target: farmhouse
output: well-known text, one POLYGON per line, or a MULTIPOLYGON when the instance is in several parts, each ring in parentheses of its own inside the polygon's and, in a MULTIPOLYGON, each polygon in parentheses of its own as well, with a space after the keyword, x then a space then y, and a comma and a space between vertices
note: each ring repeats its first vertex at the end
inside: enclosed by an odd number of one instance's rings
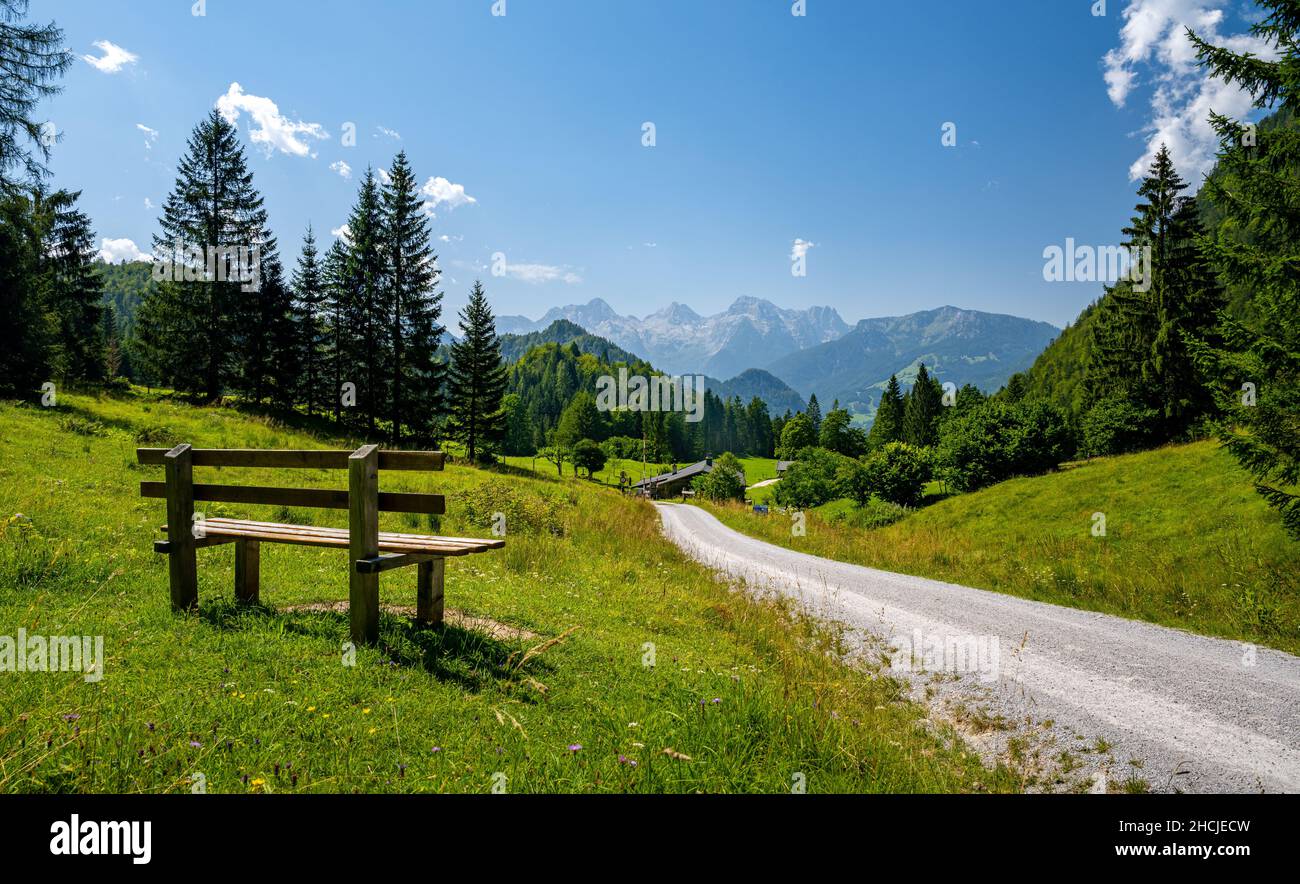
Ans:
POLYGON ((678 496, 685 490, 696 477, 711 472, 714 467, 712 457, 705 460, 679 469, 642 480, 632 485, 634 493, 656 499, 665 499, 678 496))

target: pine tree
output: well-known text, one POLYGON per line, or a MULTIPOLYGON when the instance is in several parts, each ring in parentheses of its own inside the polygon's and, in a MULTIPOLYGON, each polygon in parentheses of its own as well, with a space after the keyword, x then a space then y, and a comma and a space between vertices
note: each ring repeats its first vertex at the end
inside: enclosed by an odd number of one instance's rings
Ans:
MULTIPOLYGON (((1225 220, 1200 242, 1207 260, 1225 284, 1242 286, 1253 293, 1245 319, 1223 316, 1220 329, 1225 345, 1202 339, 1194 342, 1193 351, 1206 375, 1215 381, 1226 416, 1220 429, 1222 441, 1254 478, 1257 489, 1280 514, 1289 535, 1300 540, 1300 363, 1300 257, 1300 130, 1293 126, 1260 126, 1257 130, 1218 114, 1210 118, 1221 140, 1219 174, 1207 180, 1206 193, 1225 220)), ((1215 46, 1191 34, 1201 64, 1215 78, 1240 85, 1250 93, 1259 109, 1279 104, 1284 115, 1300 113, 1300 0, 1259 0, 1265 17, 1252 27, 1253 34, 1278 50, 1275 62, 1215 46)))
POLYGON ((815 393, 810 396, 806 413, 809 417, 812 423, 814 434, 820 435, 822 419, 821 409, 815 393))
POLYGON ((896 377, 892 374, 880 402, 869 436, 869 444, 875 450, 889 443, 903 440, 903 430, 905 399, 896 377))
POLYGON ((324 408, 329 399, 325 394, 326 368, 328 344, 326 317, 328 298, 326 284, 313 230, 310 223, 304 236, 302 250, 293 277, 294 312, 298 325, 302 377, 301 394, 309 416, 324 408))
POLYGON ((102 284, 92 265, 95 237, 88 217, 75 206, 81 194, 59 191, 46 196, 38 186, 34 198, 34 209, 42 234, 40 277, 42 281, 46 309, 50 312, 55 333, 53 344, 53 369, 65 380, 99 381, 103 379, 102 284))
POLYGON ((102 356, 103 362, 103 376, 106 381, 112 381, 130 373, 124 364, 125 358, 120 326, 115 309, 111 303, 103 303, 100 330, 100 334, 104 343, 102 356))
MULTIPOLYGON (((12 192, 19 182, 9 171, 16 166, 19 170, 18 176, 37 183, 48 174, 43 164, 50 156, 48 128, 31 116, 41 101, 62 91, 56 82, 71 66, 75 57, 67 47, 62 30, 52 23, 42 26, 24 22, 28 9, 28 0, 0 0, 0 70, 3 74, 0 89, 0 195, 12 192)), ((5 322, 15 322, 19 318, 8 314, 5 322)), ((0 259, 11 259, 10 255, 0 252, 0 259)))
POLYGON ((356 379, 342 378, 357 385, 359 404, 363 411, 367 438, 375 438, 378 418, 388 414, 389 383, 385 368, 391 357, 390 318, 392 314, 386 277, 387 269, 384 246, 384 228, 380 193, 373 170, 368 170, 360 188, 357 202, 348 220, 348 258, 345 269, 346 295, 341 340, 347 361, 357 373, 356 379))
POLYGON ((496 334, 493 315, 480 282, 475 281, 467 307, 460 314, 461 341, 452 346, 448 380, 450 415, 450 431, 453 438, 464 445, 468 459, 473 462, 495 451, 505 433, 505 416, 501 406, 506 384, 506 371, 501 361, 500 344, 496 334))
POLYGON ((396 157, 383 190, 384 248, 388 266, 387 284, 390 309, 389 344, 392 356, 390 380, 391 399, 389 412, 393 446, 400 446, 404 422, 421 441, 432 442, 436 418, 442 410, 443 365, 435 358, 443 329, 439 324, 442 294, 436 288, 440 274, 431 244, 431 234, 415 176, 403 151, 396 157))
POLYGON ((1194 200, 1180 194, 1188 187, 1175 170, 1169 150, 1162 145, 1138 191, 1142 199, 1129 226, 1124 229, 1128 247, 1149 252, 1150 277, 1140 289, 1132 280, 1123 280, 1109 289, 1101 302, 1094 328, 1088 387, 1092 401, 1117 396, 1158 410, 1163 415, 1165 440, 1177 436, 1210 407, 1210 399, 1187 350, 1186 337, 1204 335, 1221 303, 1219 292, 1195 245, 1201 232, 1194 200))
POLYGON ((262 393, 270 347, 264 343, 271 329, 259 324, 279 270, 274 238, 269 235, 262 198, 255 188, 236 129, 215 110, 193 130, 178 168, 176 184, 164 204, 160 233, 154 237, 155 277, 161 282, 148 300, 155 301, 141 316, 154 325, 145 335, 152 349, 148 359, 162 374, 160 380, 183 392, 218 401, 227 387, 242 387, 257 397, 262 393), (237 248, 247 249, 245 265, 253 265, 253 249, 260 250, 260 291, 245 291, 257 287, 256 279, 239 280, 237 248))
POLYGON ((0 190, 0 316, 5 321, 0 321, 0 390, 7 395, 29 395, 48 379, 49 343, 55 336, 38 282, 39 274, 40 236, 29 198, 16 193, 0 190))
POLYGON ((931 446, 937 443, 937 428, 942 409, 942 389, 937 380, 931 378, 923 362, 919 368, 914 384, 906 399, 903 418, 904 440, 910 444, 919 447, 931 446))
POLYGON ((351 343, 354 327, 348 319, 352 312, 353 292, 348 274, 349 248, 342 239, 337 239, 326 254, 322 271, 324 295, 323 319, 325 336, 325 373, 329 380, 331 389, 328 399, 335 424, 342 425, 344 384, 355 375, 355 365, 352 360, 353 350, 351 343))

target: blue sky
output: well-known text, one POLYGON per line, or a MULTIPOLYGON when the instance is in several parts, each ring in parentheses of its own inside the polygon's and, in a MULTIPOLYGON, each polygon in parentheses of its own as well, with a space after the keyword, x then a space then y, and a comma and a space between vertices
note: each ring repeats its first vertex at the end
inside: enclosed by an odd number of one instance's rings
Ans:
POLYGON ((496 313, 538 316, 551 306, 603 298, 621 313, 644 315, 677 300, 709 314, 748 294, 791 308, 829 303, 849 321, 951 304, 1066 324, 1101 291, 1097 283, 1045 282, 1043 250, 1052 243, 1115 244, 1135 200, 1131 176, 1158 138, 1171 141, 1184 176, 1198 180, 1213 147, 1202 124, 1203 105, 1244 114, 1241 97, 1203 84, 1180 43, 1185 22, 1226 38, 1243 33, 1253 6, 1234 0, 1109 0, 1105 16, 1093 16, 1094 0, 907 3, 878 0, 806 0, 806 16, 791 15, 792 0, 506 0, 506 16, 492 16, 493 0, 255 2, 207 0, 205 16, 192 16, 193 0, 32 0, 31 18, 58 21, 79 59, 43 112, 63 134, 52 164, 56 185, 80 190, 101 239, 128 240, 147 250, 187 135, 218 101, 237 120, 286 263, 292 264, 308 221, 324 245, 345 220, 366 166, 385 166, 403 148, 428 192, 448 308, 462 306, 474 277, 483 277, 496 313), (804 277, 790 274, 795 240, 808 242, 804 277), (506 277, 489 273, 496 252, 506 254, 506 277), (957 147, 942 145, 943 124, 955 123, 957 147), (645 122, 655 125, 655 147, 642 146, 645 122), (356 146, 342 144, 347 122, 356 126, 356 146))

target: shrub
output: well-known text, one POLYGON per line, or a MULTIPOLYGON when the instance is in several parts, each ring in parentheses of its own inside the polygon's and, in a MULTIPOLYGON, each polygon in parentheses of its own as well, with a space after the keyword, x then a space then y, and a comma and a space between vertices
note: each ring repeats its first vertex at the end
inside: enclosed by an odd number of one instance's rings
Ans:
POLYGON ((61 430, 78 435, 92 437, 105 436, 109 432, 102 422, 73 415, 59 417, 58 425, 61 430))
POLYGON ((695 478, 692 483, 692 488, 701 496, 709 500, 718 502, 732 500, 744 500, 745 486, 742 466, 737 458, 729 451, 715 460, 712 471, 695 478))
POLYGON ((856 506, 851 509, 837 510, 826 517, 828 521, 859 529, 869 529, 882 528, 894 524, 913 512, 911 508, 872 497, 865 505, 856 506))
POLYGON ((928 449, 922 449, 903 443, 888 443, 867 458, 864 465, 865 481, 871 492, 886 502, 906 506, 915 505, 920 501, 925 483, 930 480, 931 470, 928 449))
POLYGON ((487 529, 493 527, 497 512, 505 515, 507 533, 548 534, 564 536, 566 529, 564 518, 565 503, 555 496, 530 490, 507 479, 492 479, 456 497, 466 521, 473 527, 487 529))
POLYGON ((1052 405, 1039 401, 1020 403, 992 400, 941 425, 940 442, 935 455, 940 477, 956 490, 969 491, 985 487, 1018 475, 1032 475, 1052 469, 1072 451, 1072 439, 1064 415, 1052 405))
POLYGON ((1080 428, 1081 440, 1080 453, 1088 457, 1128 453, 1153 447, 1159 439, 1160 414, 1154 409, 1143 406, 1125 397, 1111 397, 1096 402, 1084 415, 1080 428))
POLYGON ((798 451, 796 460, 775 487, 774 498, 779 505, 799 509, 804 509, 821 505, 844 495, 842 486, 837 478, 848 459, 822 448, 808 447, 798 451))
POLYGON ((611 459, 628 459, 639 460, 642 452, 642 441, 638 438, 622 436, 616 436, 605 440, 600 445, 607 457, 611 459))
POLYGON ((176 432, 169 427, 157 425, 150 425, 139 430, 134 437, 137 444, 150 447, 161 447, 171 449, 183 441, 176 432))

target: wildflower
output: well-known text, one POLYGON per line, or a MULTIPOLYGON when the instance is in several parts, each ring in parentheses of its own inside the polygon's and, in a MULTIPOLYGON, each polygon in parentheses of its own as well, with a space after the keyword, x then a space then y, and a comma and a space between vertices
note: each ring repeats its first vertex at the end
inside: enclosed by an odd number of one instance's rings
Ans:
POLYGON ((434 746, 431 751, 433 752, 431 753, 437 753, 443 750, 438 746, 434 746))
POLYGON ((196 740, 191 740, 188 745, 192 748, 198 749, 202 748, 202 743, 196 740))
POLYGON ((582 750, 582 744, 573 743, 575 744, 570 744, 567 748, 569 752, 575 753, 582 750))
POLYGON ((149 722, 148 724, 147 722, 147 727, 150 732, 154 732, 155 730, 155 725, 153 722, 149 722))
POLYGON ((77 721, 81 716, 77 713, 67 713, 62 716, 63 720, 67 722, 77 721))

